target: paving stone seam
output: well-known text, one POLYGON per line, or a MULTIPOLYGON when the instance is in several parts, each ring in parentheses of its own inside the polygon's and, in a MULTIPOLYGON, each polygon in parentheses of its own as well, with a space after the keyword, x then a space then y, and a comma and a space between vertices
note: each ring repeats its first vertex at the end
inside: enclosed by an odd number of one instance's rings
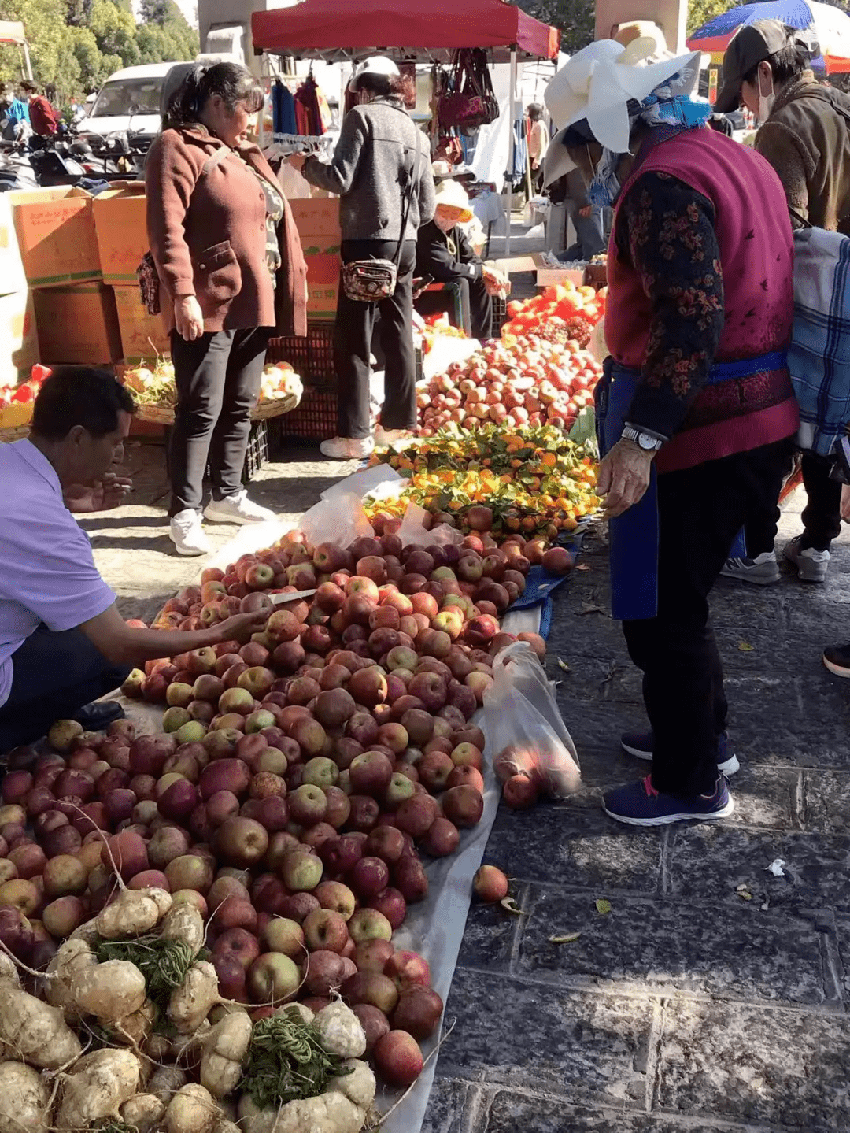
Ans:
POLYGON ((645 1111, 651 1114, 655 1101, 658 1081, 660 1073, 661 1049, 664 1034, 663 1021, 666 999, 660 999, 653 1004, 647 1043, 647 1053, 645 1071, 645 1111))
MULTIPOLYGON (((641 904, 652 905, 660 899, 667 904, 678 904, 683 900, 678 894, 657 891, 626 889, 601 884, 595 887, 569 886, 554 881, 530 879, 512 876, 511 881, 517 885, 550 890, 562 896, 586 896, 590 899, 615 896, 641 904)), ((781 904, 769 905, 765 911, 789 913, 793 915, 823 913, 844 914, 848 911, 842 906, 827 903, 819 905, 807 900, 806 904, 781 904)), ((694 908, 715 908, 722 912, 728 907, 715 899, 687 895, 687 905, 694 908)), ((731 889, 729 895, 729 907, 736 907, 741 898, 731 889)), ((810 895, 800 893, 800 901, 810 895)))
POLYGON ((630 981, 632 986, 617 977, 608 987, 589 981, 594 977, 566 976, 557 980, 540 978, 510 966, 500 972, 467 964, 460 964, 455 969, 490 978, 496 974, 531 987, 552 991, 553 987, 571 993, 588 994, 601 999, 609 998, 613 995, 631 1000, 662 1002, 681 1000, 696 1004, 719 1004, 774 1012, 782 1011, 801 1016, 832 1018, 846 1013, 843 1000, 839 995, 834 1007, 796 1004, 786 1000, 778 1001, 749 996, 745 998, 733 995, 708 994, 675 987, 646 984, 638 980, 630 981))

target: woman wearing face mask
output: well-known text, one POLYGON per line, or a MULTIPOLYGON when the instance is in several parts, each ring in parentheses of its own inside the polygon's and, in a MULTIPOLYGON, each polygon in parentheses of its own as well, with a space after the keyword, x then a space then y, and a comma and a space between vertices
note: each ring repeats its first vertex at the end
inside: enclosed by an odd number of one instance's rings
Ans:
MULTIPOLYGON (((725 113, 742 104, 758 117, 759 127, 754 148, 771 163, 783 184, 793 228, 806 223, 850 236, 850 97, 817 82, 808 64, 815 48, 802 34, 774 20, 762 20, 742 28, 731 42, 724 57, 722 87, 714 108, 725 113)), ((840 504, 841 484, 830 477, 831 460, 808 452, 802 456, 802 471, 808 502, 802 516, 804 531, 786 546, 783 555, 796 566, 801 581, 824 583, 830 559, 830 546, 841 530, 840 504)), ((779 514, 778 502, 773 500, 769 509, 752 517, 746 525, 746 558, 732 558, 723 570, 724 576, 762 584, 779 582, 780 574, 774 550, 779 514)), ((850 673, 850 652, 845 662, 850 673)))
POLYGON ((250 415, 258 396, 268 340, 276 327, 281 334, 306 333, 306 266, 292 217, 275 177, 258 148, 245 137, 253 116, 264 105, 262 92, 247 69, 229 62, 193 68, 169 100, 161 134, 151 147, 146 167, 148 236, 162 291, 161 305, 169 327, 178 398, 170 452, 172 490, 170 535, 179 554, 200 556, 211 549, 201 522, 203 479, 208 464, 212 480, 212 497, 203 514, 208 521, 244 524, 273 518, 273 513, 248 499, 241 480, 250 430, 250 415))
POLYGON ((654 40, 638 39, 625 48, 611 40, 598 41, 574 56, 548 85, 546 100, 558 128, 572 127, 588 144, 572 150, 593 176, 589 197, 596 205, 617 205, 608 259, 609 297, 604 331, 611 356, 596 395, 602 459, 598 481, 609 523, 614 617, 621 619, 630 656, 643 673, 643 692, 651 732, 623 735, 621 745, 629 753, 652 764, 646 779, 606 794, 605 811, 625 824, 658 825, 686 819, 717 820, 733 811, 725 777, 739 767, 727 735, 722 668, 706 600, 750 508, 777 493, 799 417, 785 357, 792 330, 792 236, 781 185, 766 160, 706 126, 711 107, 693 97, 699 66, 698 52, 673 58, 654 40))
POLYGON ((393 60, 375 55, 358 66, 349 88, 361 96, 361 103, 346 114, 331 161, 296 155, 289 160, 313 186, 339 195, 343 263, 383 260, 398 264, 395 290, 380 301, 368 302, 352 298, 340 287, 334 334, 334 361, 339 383, 338 436, 321 444, 322 454, 334 459, 362 458, 372 451, 375 441, 384 444, 399 440, 416 429, 415 362, 412 328, 412 286, 418 228, 434 215, 434 189, 428 140, 405 111, 403 81, 393 60), (369 388, 373 334, 377 317, 381 316, 378 328, 385 357, 385 395, 380 426, 373 441, 369 388))

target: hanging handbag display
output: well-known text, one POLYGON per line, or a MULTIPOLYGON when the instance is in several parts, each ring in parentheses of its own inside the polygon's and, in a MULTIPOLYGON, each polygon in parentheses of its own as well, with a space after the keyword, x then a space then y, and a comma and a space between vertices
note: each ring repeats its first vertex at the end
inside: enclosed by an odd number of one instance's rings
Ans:
POLYGON ((394 294, 398 277, 398 267, 413 195, 416 190, 419 161, 419 137, 415 139, 416 153, 408 174, 408 182, 404 198, 399 239, 394 259, 379 258, 352 261, 342 266, 342 283, 345 294, 351 300, 370 303, 380 302, 394 294))
POLYGON ((445 130, 456 128, 463 130, 470 129, 495 121, 499 115, 499 108, 493 90, 485 54, 480 48, 459 50, 455 56, 452 72, 445 91, 440 95, 438 106, 438 118, 440 127, 445 130))

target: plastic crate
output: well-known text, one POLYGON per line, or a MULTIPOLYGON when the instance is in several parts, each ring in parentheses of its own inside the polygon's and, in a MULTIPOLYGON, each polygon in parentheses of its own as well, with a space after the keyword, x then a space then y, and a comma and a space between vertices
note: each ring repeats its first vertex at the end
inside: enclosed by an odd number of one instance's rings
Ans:
POLYGON ((493 335, 498 338, 500 335, 501 329, 507 318, 507 299, 500 296, 492 296, 493 320, 493 335))
POLYGON ((242 477, 244 483, 250 482, 269 459, 269 435, 268 424, 266 420, 252 422, 242 477))
POLYGON ((313 321, 308 323, 307 336, 285 336, 272 338, 268 344, 267 359, 269 363, 288 362, 302 379, 304 386, 332 390, 338 388, 333 358, 333 323, 313 321))
POLYGON ((323 441, 336 436, 338 424, 337 395, 334 391, 305 387, 301 403, 296 409, 276 419, 275 426, 281 437, 301 439, 311 441, 323 441))

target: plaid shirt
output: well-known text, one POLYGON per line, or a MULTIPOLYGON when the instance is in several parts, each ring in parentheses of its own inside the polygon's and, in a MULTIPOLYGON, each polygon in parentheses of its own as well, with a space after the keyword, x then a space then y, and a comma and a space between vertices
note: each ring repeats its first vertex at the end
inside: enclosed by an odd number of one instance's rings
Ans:
POLYGON ((850 237, 813 227, 794 232, 794 313, 793 338, 788 354, 788 364, 800 410, 799 447, 827 457, 850 421, 850 237))

